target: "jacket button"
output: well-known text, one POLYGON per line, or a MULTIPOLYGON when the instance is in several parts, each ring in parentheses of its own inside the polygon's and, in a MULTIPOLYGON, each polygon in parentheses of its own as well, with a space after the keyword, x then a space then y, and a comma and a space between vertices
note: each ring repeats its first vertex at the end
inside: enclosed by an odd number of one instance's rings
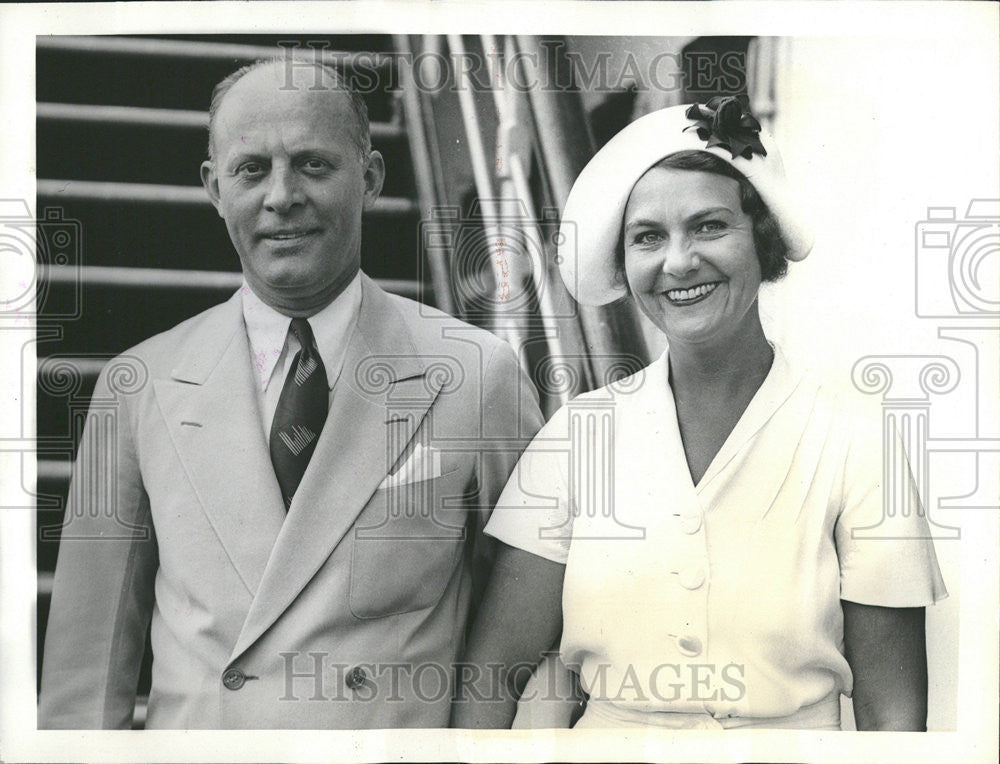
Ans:
POLYGON ((680 522, 682 530, 688 534, 694 534, 698 532, 702 525, 702 513, 698 510, 688 513, 684 513, 680 515, 680 522))
POLYGON ((678 637, 676 641, 679 651, 684 655, 688 657, 695 657, 701 654, 702 650, 702 641, 696 636, 687 635, 678 637))
POLYGON ((679 571, 679 581, 682 586, 689 590, 694 590, 700 588, 705 580, 705 571, 703 567, 699 565, 695 565, 679 571))
POLYGON ((230 668, 225 671, 222 677, 223 685, 228 689, 234 691, 241 689, 244 685, 246 680, 246 676, 244 672, 237 668, 230 668))
POLYGON ((365 684, 367 677, 365 670, 361 667, 353 667, 347 674, 345 682, 348 688, 354 690, 359 688, 365 684))

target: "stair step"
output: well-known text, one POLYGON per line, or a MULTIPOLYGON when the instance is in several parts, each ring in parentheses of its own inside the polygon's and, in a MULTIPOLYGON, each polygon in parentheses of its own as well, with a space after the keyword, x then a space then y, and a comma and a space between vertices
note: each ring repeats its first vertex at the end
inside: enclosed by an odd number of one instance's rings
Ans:
POLYGON ((372 123, 392 122, 395 112, 393 92, 396 85, 392 58, 371 45, 391 46, 391 38, 385 35, 291 36, 245 36, 247 43, 161 37, 73 36, 38 36, 36 47, 36 101, 44 102, 124 105, 204 111, 208 106, 213 86, 240 66, 256 60, 285 55, 276 43, 299 41, 299 55, 312 58, 313 52, 306 44, 329 44, 323 59, 342 71, 364 94, 372 123))
MULTIPOLYGON (((115 127, 123 126, 162 127, 208 130, 208 111, 108 105, 41 102, 36 105, 36 119, 58 122, 91 123, 115 127)), ((381 141, 399 140, 405 137, 405 131, 400 125, 390 122, 372 122, 370 126, 372 143, 377 145, 381 141)))
MULTIPOLYGON (((117 56, 127 56, 161 58, 178 58, 188 61, 195 59, 206 61, 239 61, 250 62, 260 59, 269 59, 282 51, 276 46, 193 41, 155 37, 145 38, 138 37, 47 35, 36 37, 36 50, 41 51, 71 52, 78 54, 111 54, 117 56)), ((346 51, 335 51, 327 49, 321 52, 323 61, 346 69, 367 68, 384 69, 392 64, 392 57, 378 53, 346 51)), ((312 51, 301 45, 299 52, 312 56, 312 51)))
MULTIPOLYGON (((94 285, 108 287, 225 291, 231 292, 240 287, 243 280, 242 273, 226 271, 196 271, 150 268, 128 268, 97 266, 50 266, 45 273, 47 282, 56 285, 94 285)), ((387 292, 415 299, 430 289, 430 285, 422 287, 416 280, 400 279, 375 279, 376 283, 387 292)))
MULTIPOLYGON (((46 271, 47 279, 39 285, 41 320, 48 315, 77 315, 75 320, 62 322, 62 333, 58 338, 39 338, 37 351, 40 358, 52 355, 73 356, 114 355, 229 298, 242 282, 240 272, 212 272, 149 268, 134 268, 49 266, 46 271)), ((432 298, 431 289, 408 279, 379 279, 375 281, 388 291, 410 297, 432 298)))
MULTIPOLYGON (((37 197, 53 201, 78 201, 132 204, 191 205, 211 208, 211 203, 203 187, 159 184, 53 179, 38 179, 37 184, 37 197)), ((419 206, 415 200, 401 197, 382 197, 377 200, 367 214, 388 216, 419 214, 419 206)))
MULTIPOLYGON (((69 264, 123 267, 146 267, 189 270, 234 271, 240 269, 239 261, 224 223, 210 205, 117 205, 96 201, 66 201, 51 198, 39 200, 38 217, 44 221, 46 214, 60 213, 63 227, 69 226, 77 243, 66 252, 71 258, 69 264)), ((421 272, 416 244, 419 230, 419 215, 413 214, 398 218, 365 215, 362 221, 361 252, 363 270, 373 278, 419 278, 421 272)), ((57 228, 43 222, 37 229, 51 245, 40 252, 41 263, 51 262, 57 252, 52 232, 57 228)), ((43 299, 39 297, 39 312, 47 313, 43 299)))

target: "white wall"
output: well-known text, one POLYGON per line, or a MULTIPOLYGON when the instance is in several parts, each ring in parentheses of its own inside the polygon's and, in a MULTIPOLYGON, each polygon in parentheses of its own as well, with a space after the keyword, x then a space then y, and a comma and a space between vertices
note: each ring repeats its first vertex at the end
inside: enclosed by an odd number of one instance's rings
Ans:
MULTIPOLYGON (((975 417, 975 368, 967 347, 937 338, 938 326, 964 323, 914 315, 915 228, 929 207, 957 207, 961 218, 971 197, 999 197, 997 97, 999 90, 997 49, 958 40, 865 38, 799 38, 783 40, 784 61, 779 69, 775 131, 786 165, 818 224, 815 252, 761 298, 768 334, 830 376, 848 383, 853 362, 867 354, 946 354, 957 358, 963 376, 954 393, 931 398, 931 437, 967 435, 975 417)), ((928 611, 930 690, 929 728, 953 730, 963 708, 959 702, 959 626, 962 621, 963 673, 973 683, 977 673, 995 682, 996 652, 977 652, 996 639, 995 611, 996 511, 951 510, 937 514, 962 528, 961 540, 938 540, 937 553, 951 597, 928 611), (989 636, 976 635, 980 618, 989 636)), ((969 456, 931 459, 931 497, 967 492, 976 466, 969 456)), ((996 296, 1000 255, 995 247, 982 274, 996 296)), ((995 400, 997 389, 985 393, 995 400)))

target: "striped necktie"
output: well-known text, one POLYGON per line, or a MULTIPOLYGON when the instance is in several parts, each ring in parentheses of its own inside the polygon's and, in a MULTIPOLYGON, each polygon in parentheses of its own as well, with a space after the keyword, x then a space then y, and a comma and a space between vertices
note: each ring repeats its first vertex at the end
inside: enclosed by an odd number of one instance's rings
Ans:
POLYGON ((272 423, 269 444, 271 458, 287 511, 307 467, 328 414, 328 384, 326 371, 318 351, 310 325, 305 318, 292 318, 290 330, 300 342, 302 348, 294 357, 282 389, 272 423))

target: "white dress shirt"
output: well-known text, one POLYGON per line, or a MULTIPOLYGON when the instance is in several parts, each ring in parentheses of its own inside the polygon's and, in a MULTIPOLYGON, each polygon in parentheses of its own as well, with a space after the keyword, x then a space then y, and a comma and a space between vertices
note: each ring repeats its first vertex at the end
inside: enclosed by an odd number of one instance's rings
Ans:
MULTIPOLYGON (((289 331, 291 318, 280 313, 262 301, 245 282, 241 288, 243 313, 251 355, 250 360, 257 383, 258 401, 265 441, 269 440, 272 421, 289 367, 301 346, 294 334, 289 331)), ((324 364, 331 394, 342 368, 346 349, 360 312, 362 290, 359 272, 339 296, 318 313, 308 318, 319 352, 324 364)))

